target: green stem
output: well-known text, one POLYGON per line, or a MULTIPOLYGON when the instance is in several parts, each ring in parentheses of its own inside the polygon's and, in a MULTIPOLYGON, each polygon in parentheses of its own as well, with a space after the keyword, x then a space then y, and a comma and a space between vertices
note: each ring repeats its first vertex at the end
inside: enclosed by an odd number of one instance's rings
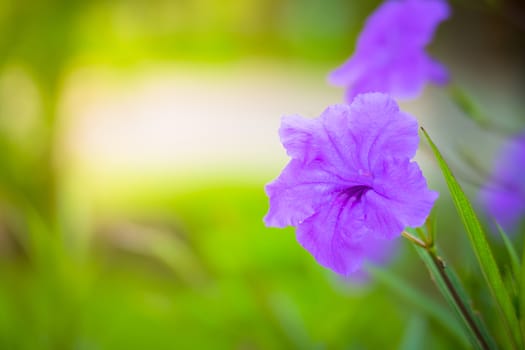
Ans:
POLYGON ((461 297, 459 292, 456 289, 446 270, 446 264, 444 260, 437 255, 435 247, 432 242, 428 243, 413 235, 403 230, 402 235, 410 241, 425 251, 431 259, 432 263, 439 274, 445 286, 456 305, 457 309, 461 314, 468 327, 473 333, 475 337, 482 349, 491 349, 489 342, 485 337, 483 333, 480 329, 477 323, 473 318, 468 306, 461 297))

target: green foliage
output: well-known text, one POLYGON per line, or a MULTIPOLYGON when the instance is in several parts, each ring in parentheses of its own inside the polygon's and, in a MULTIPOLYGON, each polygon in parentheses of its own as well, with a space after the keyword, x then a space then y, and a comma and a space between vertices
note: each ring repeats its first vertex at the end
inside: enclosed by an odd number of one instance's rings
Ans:
MULTIPOLYGON (((0 322, 0 348, 27 349, 87 348, 108 349, 164 349, 197 348, 229 349, 243 347, 286 349, 293 348, 347 347, 386 348, 399 342, 404 326, 404 313, 378 286, 355 287, 337 280, 318 265, 296 242, 293 232, 264 228, 261 218, 267 207, 267 199, 259 184, 255 186, 209 185, 189 192, 136 190, 128 194, 118 213, 114 210, 110 217, 94 223, 99 232, 92 236, 88 253, 81 260, 72 240, 76 232, 54 232, 49 230, 38 214, 27 211, 27 231, 31 236, 30 261, 25 262, 16 256, 2 262, 0 270, 0 305, 4 306, 0 322), (379 313, 387 326, 377 330, 374 337, 362 336, 370 329, 376 326, 379 313)), ((73 229, 82 230, 78 221, 73 229)))
POLYGON ((518 319, 514 309, 511 297, 505 285, 497 264, 485 235, 483 228, 473 209, 471 204, 438 149, 429 136, 426 131, 422 128, 423 133, 431 147, 448 186, 451 196, 468 235, 469 240, 474 251, 484 276, 488 285, 501 312, 502 317, 506 325, 510 340, 516 348, 522 348, 522 338, 518 319))
POLYGON ((513 243, 508 236, 501 226, 497 225, 497 228, 503 241, 508 254, 508 257, 513 279, 518 281, 520 277, 521 264, 513 243))
MULTIPOLYGON (((60 144, 61 119, 58 114, 68 77, 76 68, 92 64, 115 69, 127 68, 154 61, 234 61, 250 57, 340 64, 350 52, 365 17, 380 1, 347 2, 342 0, 228 1, 119 1, 115 2, 54 0, 23 2, 0 0, 0 77, 13 67, 23 71, 34 86, 39 111, 30 129, 16 140, 10 127, 21 116, 4 111, 5 100, 19 98, 26 104, 23 89, 9 88, 0 101, 0 349, 127 349, 388 349, 400 343, 400 349, 444 349, 466 347, 466 337, 457 320, 437 303, 425 284, 417 284, 410 256, 399 256, 395 269, 403 278, 377 269, 368 284, 358 285, 339 280, 316 264, 312 257, 297 244, 292 230, 273 230, 263 227, 261 219, 268 206, 261 183, 249 178, 247 187, 218 180, 211 168, 205 182, 195 190, 172 189, 171 185, 182 180, 173 176, 151 188, 141 182, 130 185, 121 177, 102 190, 82 178, 70 175, 56 151, 60 144), (69 198, 69 182, 86 197, 69 198), (104 191, 103 196, 96 197, 95 191, 104 191), (126 186, 124 195, 116 190, 126 186)), ((459 96, 460 108, 478 113, 465 96, 459 96)), ((525 312, 525 286, 518 299, 521 321, 525 312)), ((522 262, 516 284, 525 285, 525 266, 522 262)), ((505 239, 516 275, 516 254, 505 239)), ((489 326, 497 330, 499 321, 494 319, 489 326)))
MULTIPOLYGON (((436 321, 460 342, 464 347, 468 347, 468 343, 469 339, 463 330, 462 326, 453 315, 448 312, 443 306, 437 303, 422 292, 418 290, 405 281, 390 272, 375 268, 371 268, 371 272, 375 279, 386 287, 390 291, 395 293, 418 309, 418 311, 436 321)), ((413 332, 417 332, 412 328, 420 329, 412 325, 413 322, 410 322, 406 339, 408 343, 413 332)), ((443 283, 439 276, 434 276, 434 280, 439 283, 443 283)), ((419 320, 421 317, 415 318, 419 320)), ((415 339, 415 344, 418 344, 415 339)), ((419 337, 414 338, 419 339, 419 337)))
POLYGON ((480 108, 464 90, 458 86, 451 86, 448 91, 449 91, 451 99, 460 110, 468 117, 483 128, 489 127, 488 122, 489 124, 488 118, 485 116, 480 108))
POLYGON ((408 324, 403 340, 403 341, 399 347, 399 350, 418 350, 424 348, 426 345, 426 334, 428 330, 428 326, 425 319, 416 314, 412 318, 408 324))
POLYGON ((459 319, 461 319, 465 330, 469 337, 471 342, 476 349, 495 349, 496 347, 492 338, 489 332, 475 310, 473 310, 471 301, 452 269, 437 255, 435 246, 430 245, 426 249, 415 245, 415 249, 429 270, 433 280, 444 297, 447 302, 456 313, 459 319))

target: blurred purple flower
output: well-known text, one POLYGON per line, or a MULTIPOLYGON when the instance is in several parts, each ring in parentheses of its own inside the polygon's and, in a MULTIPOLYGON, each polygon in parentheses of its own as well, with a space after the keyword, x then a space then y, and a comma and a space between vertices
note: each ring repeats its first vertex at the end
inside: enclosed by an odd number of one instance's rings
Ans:
POLYGON ((518 225, 525 215, 525 131, 519 135, 509 140, 502 148, 495 162, 492 174, 480 193, 480 197, 482 204, 488 213, 507 231, 512 231, 518 225))
POLYGON ((384 92, 401 99, 408 99, 418 97, 427 80, 442 86, 448 82, 448 72, 441 64, 433 60, 424 52, 424 48, 431 40, 435 30, 439 23, 449 17, 449 8, 445 0, 389 0, 382 4, 368 19, 358 39, 355 52, 345 63, 330 74, 329 81, 336 86, 342 86, 347 88, 346 101, 350 103, 357 94, 368 92, 384 92))
POLYGON ((406 226, 422 226, 438 194, 429 190, 417 163, 409 161, 415 154, 419 142, 417 121, 412 117, 400 111, 395 101, 387 95, 379 93, 370 93, 358 96, 351 105, 334 105, 325 110, 319 118, 307 119, 297 116, 284 117, 280 130, 280 138, 291 160, 276 180, 266 186, 266 191, 270 199, 270 208, 264 219, 266 225, 275 227, 296 226, 297 239, 316 259, 320 264, 342 275, 348 275, 359 270, 365 260, 378 261, 387 254, 391 239, 398 237, 406 226))

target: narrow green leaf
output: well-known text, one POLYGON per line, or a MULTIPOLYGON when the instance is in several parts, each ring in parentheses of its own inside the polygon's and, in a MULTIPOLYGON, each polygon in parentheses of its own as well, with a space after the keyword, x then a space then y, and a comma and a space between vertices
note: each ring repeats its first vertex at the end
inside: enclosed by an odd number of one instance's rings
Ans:
POLYGON ((497 225, 498 230, 501 236, 508 253, 509 256, 512 273, 516 281, 518 281, 520 277, 520 269, 521 271, 520 263, 517 252, 516 251, 513 244, 505 232, 501 227, 502 226, 497 225))
POLYGON ((432 210, 424 225, 425 230, 419 229, 421 230, 416 230, 416 234, 421 236, 430 246, 433 246, 435 241, 436 241, 436 215, 435 210, 432 210))
POLYGON ((481 110, 478 106, 473 100, 464 90, 457 86, 453 85, 448 89, 451 99, 460 110, 467 116, 472 120, 480 125, 481 127, 486 128, 487 126, 487 118, 482 114, 481 110))
POLYGON ((474 122, 481 128, 485 130, 497 132, 504 135, 512 133, 494 122, 493 119, 489 118, 484 114, 483 110, 465 90, 456 85, 452 85, 448 90, 451 100, 462 113, 474 122))
POLYGON ((520 271, 519 292, 519 316, 521 325, 522 333, 523 334, 525 334, 525 240, 524 243, 522 254, 521 267, 520 271))
POLYGON ((480 222, 476 215, 470 202, 451 171, 448 165, 426 131, 421 128, 434 153, 449 189, 451 196, 468 235, 472 247, 479 263, 482 272, 497 303, 502 315, 514 345, 518 348, 523 348, 519 323, 512 302, 511 298, 506 289, 500 272, 493 255, 480 222))
POLYGON ((468 337, 464 331, 460 323, 451 313, 446 311, 443 307, 396 275, 375 267, 369 267, 369 271, 376 280, 391 291, 417 308, 422 312, 437 322, 460 342, 463 346, 468 347, 469 342, 468 337))
POLYGON ((277 322, 295 348, 302 349, 317 349, 318 346, 310 337, 294 302, 294 301, 285 294, 277 293, 268 295, 268 303, 276 322, 277 322))
POLYGON ((433 215, 429 218, 430 220, 431 221, 427 220, 428 225, 427 227, 428 231, 430 231, 429 236, 431 239, 430 241, 432 245, 433 244, 436 242, 436 236, 437 228, 436 230, 437 223, 436 225, 437 221, 435 219, 435 215, 433 215))
POLYGON ((420 315, 416 314, 411 317, 405 332, 401 343, 398 350, 417 350, 424 349, 428 343, 427 336, 427 328, 428 328, 426 320, 420 315))
POLYGON ((447 266, 440 270, 436 264, 444 264, 441 260, 436 262, 431 254, 426 250, 415 245, 414 246, 417 252, 427 267, 435 283, 448 304, 455 310, 456 314, 462 321, 463 327, 468 335, 471 342, 477 349, 495 349, 497 348, 492 338, 484 324, 476 312, 472 311, 470 299, 453 271, 447 266), (480 339, 483 339, 485 344, 480 343, 480 339))

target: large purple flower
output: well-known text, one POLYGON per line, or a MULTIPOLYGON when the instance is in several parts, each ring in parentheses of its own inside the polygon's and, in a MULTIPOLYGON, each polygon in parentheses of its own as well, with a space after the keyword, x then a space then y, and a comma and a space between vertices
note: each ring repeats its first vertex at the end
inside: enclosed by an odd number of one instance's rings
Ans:
POLYGON ((387 95, 379 93, 358 95, 351 105, 337 105, 327 108, 319 118, 307 119, 297 116, 284 117, 280 130, 281 141, 292 159, 276 180, 266 186, 266 191, 270 199, 270 208, 264 220, 267 225, 277 227, 296 226, 297 239, 316 259, 320 264, 344 275, 349 275, 361 267, 365 259, 375 259, 391 243, 387 241, 399 236, 406 226, 421 227, 430 211, 438 193, 429 190, 418 165, 410 160, 415 154, 418 144, 418 125, 414 118, 400 111, 395 101, 387 95))
POLYGON ((346 100, 350 103, 357 94, 368 92, 382 92, 387 93, 397 98, 406 99, 417 97, 427 81, 442 85, 448 82, 448 74, 445 68, 426 54, 424 48, 431 40, 438 24, 449 16, 449 8, 445 0, 386 0, 368 19, 358 40, 355 52, 345 63, 330 74, 329 80, 333 85, 347 87, 346 100))
POLYGON ((491 216, 501 225, 507 230, 512 231, 523 218, 525 215, 525 132, 524 132, 510 140, 503 146, 495 162, 493 172, 490 178, 482 189, 480 196, 483 205, 491 216))

